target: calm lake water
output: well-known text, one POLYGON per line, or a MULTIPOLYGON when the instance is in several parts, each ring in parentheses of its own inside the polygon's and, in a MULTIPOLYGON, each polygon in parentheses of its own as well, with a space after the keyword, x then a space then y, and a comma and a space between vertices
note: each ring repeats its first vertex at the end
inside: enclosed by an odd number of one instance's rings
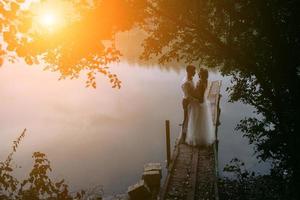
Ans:
MULTIPOLYGON (((51 163, 53 170, 52 176, 56 178, 65 178, 73 190, 84 189, 97 185, 103 185, 105 194, 121 193, 126 191, 128 186, 134 183, 140 178, 144 164, 148 162, 161 162, 165 166, 165 151, 164 122, 167 118, 171 123, 172 143, 180 130, 178 124, 182 122, 181 94, 180 85, 185 74, 183 70, 179 72, 163 70, 155 67, 149 68, 143 68, 122 63, 115 66, 111 69, 118 74, 123 83, 121 90, 112 89, 105 77, 99 76, 97 89, 85 88, 85 79, 57 81, 58 74, 50 72, 44 72, 39 66, 31 67, 21 64, 7 64, 0 68, 0 128, 1 132, 0 149, 0 160, 4 160, 11 149, 12 142, 25 128, 29 129, 14 158, 14 163, 22 167, 15 170, 18 177, 23 177, 28 173, 32 166, 31 152, 38 151, 46 153, 51 163)), ((239 120, 252 114, 253 108, 239 103, 228 103, 228 95, 225 90, 229 83, 229 77, 223 77, 216 73, 210 73, 210 80, 223 80, 222 90, 220 126, 218 134, 219 138, 219 166, 220 170, 234 157, 238 157, 246 162, 248 168, 263 173, 267 172, 268 164, 258 164, 257 160, 253 154, 253 150, 245 138, 238 134, 234 129, 239 120)))

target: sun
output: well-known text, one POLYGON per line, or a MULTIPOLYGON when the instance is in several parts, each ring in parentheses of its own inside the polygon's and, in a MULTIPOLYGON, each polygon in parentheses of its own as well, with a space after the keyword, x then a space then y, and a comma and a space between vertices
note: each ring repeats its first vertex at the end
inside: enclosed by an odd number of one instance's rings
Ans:
POLYGON ((41 9, 35 14, 35 18, 33 19, 36 24, 37 29, 46 31, 51 32, 58 31, 56 30, 60 29, 64 22, 63 22, 64 20, 61 12, 56 11, 58 10, 52 9, 41 9))
POLYGON ((39 1, 32 3, 29 7, 30 12, 31 12, 33 17, 32 19, 34 30, 45 32, 55 33, 60 31, 69 24, 75 19, 76 13, 75 8, 71 1, 63 0, 42 0, 44 1, 39 1))
POLYGON ((54 13, 48 12, 50 13, 44 13, 40 15, 42 16, 39 16, 39 22, 42 26, 50 28, 56 26, 54 25, 58 25, 57 24, 59 20, 58 21, 58 16, 54 13))
POLYGON ((31 0, 36 2, 31 3, 28 8, 30 18, 33 32, 39 34, 46 36, 44 37, 58 38, 65 34, 69 33, 71 28, 74 23, 78 21, 81 17, 78 11, 75 3, 73 3, 78 1, 62 0, 31 0))

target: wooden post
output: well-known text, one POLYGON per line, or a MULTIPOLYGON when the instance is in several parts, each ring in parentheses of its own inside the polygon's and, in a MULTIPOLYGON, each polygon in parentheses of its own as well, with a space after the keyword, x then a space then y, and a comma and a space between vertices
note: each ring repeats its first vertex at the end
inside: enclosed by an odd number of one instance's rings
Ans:
POLYGON ((170 138, 170 121, 168 120, 165 121, 166 135, 166 143, 167 159, 167 166, 168 168, 171 160, 171 159, 170 138))

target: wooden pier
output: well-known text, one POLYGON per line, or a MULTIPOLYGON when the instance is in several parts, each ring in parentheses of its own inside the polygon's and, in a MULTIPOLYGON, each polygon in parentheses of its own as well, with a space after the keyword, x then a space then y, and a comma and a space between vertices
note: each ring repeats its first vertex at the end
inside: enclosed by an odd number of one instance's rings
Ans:
POLYGON ((177 139, 172 156, 171 157, 168 164, 168 173, 159 195, 159 199, 164 200, 197 200, 218 200, 218 188, 217 184, 218 178, 218 139, 217 135, 219 123, 220 110, 219 106, 221 81, 214 81, 210 84, 209 89, 208 98, 211 104, 212 114, 212 118, 215 128, 216 142, 212 145, 208 147, 193 147, 179 142, 179 139, 177 139))

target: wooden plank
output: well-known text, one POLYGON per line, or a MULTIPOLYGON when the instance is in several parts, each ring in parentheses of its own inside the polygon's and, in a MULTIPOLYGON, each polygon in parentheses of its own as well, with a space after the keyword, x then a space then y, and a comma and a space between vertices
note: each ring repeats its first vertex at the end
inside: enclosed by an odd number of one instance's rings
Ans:
POLYGON ((171 176, 174 170, 174 166, 176 161, 179 154, 179 145, 176 141, 177 144, 175 146, 172 157, 171 162, 168 167, 168 173, 166 179, 162 188, 160 192, 160 199, 165 199, 166 194, 169 187, 171 176))
POLYGON ((191 177, 191 188, 188 193, 187 196, 187 200, 195 200, 195 195, 197 180, 197 176, 198 160, 199 153, 198 149, 194 149, 192 165, 191 172, 192 170, 191 177))
POLYGON ((173 172, 170 176, 168 187, 166 192, 165 193, 164 199, 186 199, 186 198, 188 191, 191 187, 191 175, 192 157, 193 151, 192 147, 185 144, 179 144, 179 153, 175 163, 174 164, 173 172))
POLYGON ((170 121, 168 120, 165 121, 166 135, 166 145, 167 161, 167 167, 169 166, 171 158, 170 139, 170 121))

